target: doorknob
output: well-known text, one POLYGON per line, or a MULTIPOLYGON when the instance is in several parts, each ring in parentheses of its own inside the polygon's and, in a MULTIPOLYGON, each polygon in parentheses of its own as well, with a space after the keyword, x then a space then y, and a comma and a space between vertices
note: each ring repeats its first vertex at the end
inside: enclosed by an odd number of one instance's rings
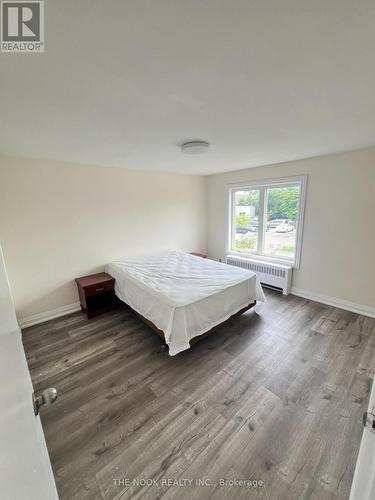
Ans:
POLYGON ((35 415, 38 415, 40 407, 44 405, 48 405, 47 406, 52 404, 56 401, 57 397, 57 391, 55 388, 51 387, 44 390, 41 393, 37 394, 33 393, 32 398, 34 410, 35 415))
POLYGON ((372 412, 365 412, 363 415, 363 425, 367 428, 372 432, 375 433, 375 414, 374 409, 373 407, 372 412))

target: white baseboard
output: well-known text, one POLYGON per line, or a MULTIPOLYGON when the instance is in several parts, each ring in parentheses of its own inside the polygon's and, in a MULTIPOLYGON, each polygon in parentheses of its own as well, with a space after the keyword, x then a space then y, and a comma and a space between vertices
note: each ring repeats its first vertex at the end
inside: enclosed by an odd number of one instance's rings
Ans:
MULTIPOLYGON (((359 314, 373 318, 375 318, 375 308, 355 303, 305 290, 298 288, 292 287, 291 294, 301 297, 346 310, 359 314)), ((24 328, 48 321, 52 319, 67 315, 80 310, 80 303, 76 302, 62 307, 18 319, 18 321, 20 328, 24 328)))
POLYGON ((81 309, 79 302, 67 305, 48 311, 47 311, 22 318, 19 318, 18 321, 20 328, 24 328, 48 321, 52 319, 56 318, 76 312, 81 309))
POLYGON ((346 310, 362 315, 370 317, 375 319, 375 308, 368 306, 355 303, 341 299, 325 295, 312 292, 298 288, 292 287, 291 294, 301 297, 346 310))

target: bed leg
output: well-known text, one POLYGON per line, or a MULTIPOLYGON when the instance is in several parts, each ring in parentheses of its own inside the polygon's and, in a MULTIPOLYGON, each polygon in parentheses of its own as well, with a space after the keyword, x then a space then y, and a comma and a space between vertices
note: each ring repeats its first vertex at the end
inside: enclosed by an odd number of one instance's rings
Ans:
POLYGON ((168 349, 168 345, 164 342, 163 342, 160 347, 160 351, 162 352, 166 352, 168 349))

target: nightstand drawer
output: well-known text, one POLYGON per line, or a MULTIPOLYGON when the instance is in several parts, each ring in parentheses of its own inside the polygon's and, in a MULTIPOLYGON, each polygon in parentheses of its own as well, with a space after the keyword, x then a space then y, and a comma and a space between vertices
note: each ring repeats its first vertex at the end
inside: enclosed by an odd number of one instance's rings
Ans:
POLYGON ((109 281, 104 283, 99 284, 85 287, 84 290, 86 297, 92 296, 101 293, 113 290, 114 288, 114 279, 113 281, 109 281))

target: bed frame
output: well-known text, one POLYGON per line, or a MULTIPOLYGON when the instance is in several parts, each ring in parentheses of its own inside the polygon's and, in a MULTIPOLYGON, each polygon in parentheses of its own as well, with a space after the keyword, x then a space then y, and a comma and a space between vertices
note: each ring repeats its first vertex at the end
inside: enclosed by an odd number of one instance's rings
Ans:
MULTIPOLYGON (((206 332, 193 338, 189 340, 190 345, 194 344, 205 338, 215 331, 220 327, 228 323, 236 317, 241 315, 245 312, 252 308, 256 305, 256 300, 247 306, 243 308, 236 313, 232 315, 227 319, 206 332)), ((164 332, 156 327, 151 321, 144 317, 132 308, 127 304, 126 305, 146 324, 161 338, 163 342, 162 346, 162 350, 168 349, 168 345, 166 344, 164 332)))

